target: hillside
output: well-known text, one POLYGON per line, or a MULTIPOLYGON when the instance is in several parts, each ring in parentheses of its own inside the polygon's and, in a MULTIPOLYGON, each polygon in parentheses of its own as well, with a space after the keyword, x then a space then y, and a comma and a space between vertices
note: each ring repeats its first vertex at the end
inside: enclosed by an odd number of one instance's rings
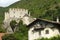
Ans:
MULTIPOLYGON (((53 9, 52 10, 54 9, 54 14, 56 10, 55 10, 58 5, 59 8, 56 9, 59 9, 60 7, 60 6, 59 3, 60 5, 60 0, 48 0, 50 1, 46 0, 41 1, 43 0, 22 0, 20 1, 13 4, 8 7, 4 8, 0 7, 0 23, 3 21, 4 17, 4 13, 6 10, 7 12, 9 8, 23 8, 28 9, 33 17, 39 18, 43 18, 51 20, 53 20, 52 15, 51 15, 53 12, 51 14, 51 10, 50 13, 49 14, 45 12, 48 10, 49 10, 53 9)), ((56 15, 56 14, 55 13, 55 15, 56 15)))
MULTIPOLYGON (((7 7, 3 8, 3 7, 0 7, 0 27, 1 27, 1 25, 3 23, 3 20, 4 20, 4 12, 8 12, 9 8, 24 8, 24 9, 28 9, 31 14, 32 17, 36 17, 36 18, 43 18, 43 19, 53 20, 56 21, 56 19, 58 17, 60 18, 60 0, 22 0, 15 3, 7 7)), ((28 37, 27 33, 28 34, 28 28, 26 28, 26 25, 24 25, 22 24, 22 21, 18 23, 18 29, 19 29, 19 31, 17 31, 13 35, 8 35, 3 37, 3 40, 11 40, 11 39, 13 40, 14 39, 15 40, 16 37, 18 40, 28 40, 27 36, 28 37), (12 38, 14 38, 12 39, 12 38)), ((16 26, 12 24, 13 26, 16 26)), ((0 29, 2 31, 1 28, 0 29)), ((3 30, 4 31, 4 30, 3 30)))

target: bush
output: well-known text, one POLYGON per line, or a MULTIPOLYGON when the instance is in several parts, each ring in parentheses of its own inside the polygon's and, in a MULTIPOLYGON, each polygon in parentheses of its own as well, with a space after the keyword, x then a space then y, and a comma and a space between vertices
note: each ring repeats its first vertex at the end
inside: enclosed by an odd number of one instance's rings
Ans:
POLYGON ((2 37, 2 40, 19 40, 12 34, 8 34, 10 35, 6 35, 2 37))
POLYGON ((23 25, 23 21, 21 19, 20 22, 18 24, 18 28, 19 30, 14 33, 16 34, 14 34, 16 38, 18 38, 20 40, 28 40, 28 27, 27 29, 26 25, 23 25))
POLYGON ((56 37, 49 38, 45 38, 37 39, 38 40, 60 40, 60 36, 56 36, 56 37))
POLYGON ((3 26, 0 26, 0 33, 5 33, 6 31, 3 27, 2 29, 3 26))
POLYGON ((16 26, 17 22, 14 20, 13 19, 10 23, 10 25, 13 31, 14 31, 14 29, 16 26))

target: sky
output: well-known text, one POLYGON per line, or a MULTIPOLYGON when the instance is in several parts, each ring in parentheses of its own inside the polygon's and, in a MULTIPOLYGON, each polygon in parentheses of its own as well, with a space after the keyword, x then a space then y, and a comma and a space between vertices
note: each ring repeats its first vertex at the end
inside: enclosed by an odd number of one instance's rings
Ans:
POLYGON ((6 7, 14 3, 20 1, 18 0, 0 0, 0 7, 6 7))

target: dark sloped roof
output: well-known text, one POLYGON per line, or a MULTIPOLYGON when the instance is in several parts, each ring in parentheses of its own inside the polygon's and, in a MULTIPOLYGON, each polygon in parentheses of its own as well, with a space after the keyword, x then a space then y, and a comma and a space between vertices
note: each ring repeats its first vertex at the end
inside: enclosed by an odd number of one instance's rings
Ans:
POLYGON ((29 27, 33 25, 37 22, 41 21, 54 24, 59 25, 60 25, 60 23, 57 23, 59 22, 49 20, 43 19, 37 18, 39 19, 37 19, 28 25, 27 27, 29 27))

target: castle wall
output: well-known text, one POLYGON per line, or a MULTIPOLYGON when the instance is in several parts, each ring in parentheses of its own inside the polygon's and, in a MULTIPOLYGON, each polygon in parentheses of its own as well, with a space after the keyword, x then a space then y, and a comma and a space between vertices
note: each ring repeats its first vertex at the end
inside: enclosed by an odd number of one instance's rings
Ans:
POLYGON ((13 8, 11 9, 10 7, 9 12, 5 13, 5 19, 7 22, 7 19, 17 19, 24 18, 22 17, 26 14, 28 14, 28 10, 24 9, 13 8))
POLYGON ((17 24, 21 19, 25 25, 26 23, 26 25, 30 23, 29 19, 30 21, 30 18, 28 12, 28 10, 26 9, 21 9, 15 8, 11 8, 10 7, 9 12, 5 12, 5 14, 4 25, 5 29, 7 26, 7 32, 12 32, 12 30, 10 26, 11 25, 9 25, 12 20, 16 20, 17 24), (28 16, 27 17, 27 15, 28 15, 28 16))
POLYGON ((6 11, 5 13, 5 20, 8 20, 9 19, 9 15, 6 11))

